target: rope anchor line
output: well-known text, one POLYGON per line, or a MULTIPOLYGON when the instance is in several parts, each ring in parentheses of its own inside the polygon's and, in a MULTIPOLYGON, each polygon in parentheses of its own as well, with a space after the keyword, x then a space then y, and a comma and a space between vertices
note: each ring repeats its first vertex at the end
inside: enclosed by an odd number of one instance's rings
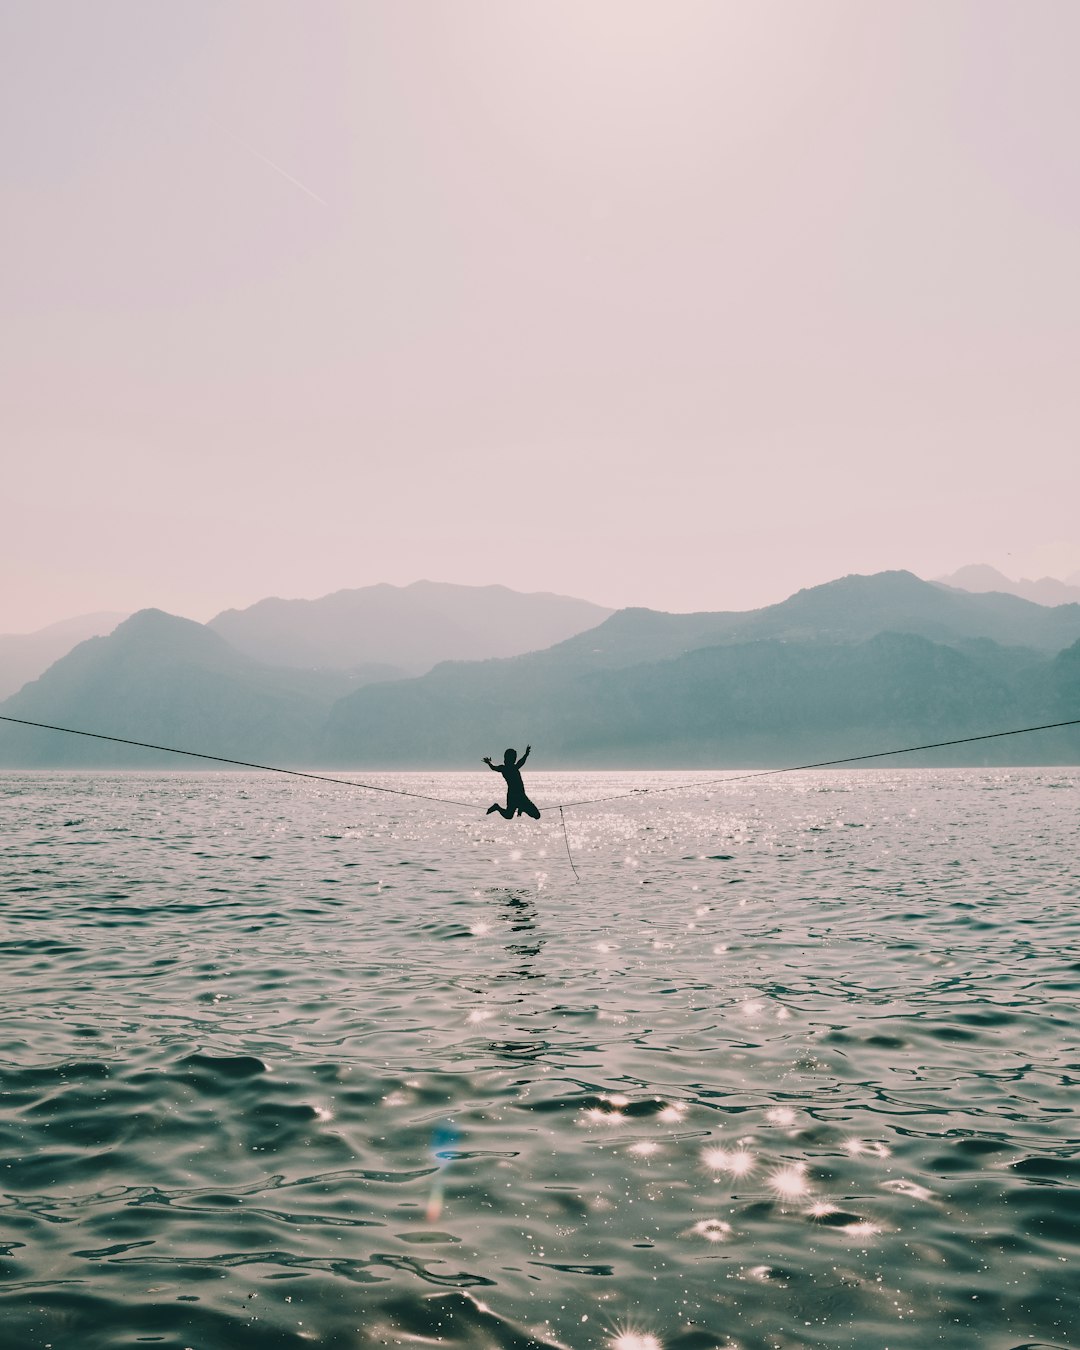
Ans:
POLYGON ((564 809, 561 805, 558 809, 563 832, 564 842, 569 863, 574 873, 576 883, 581 881, 577 870, 571 853, 564 813, 564 809))
POLYGON ((375 792, 421 799, 476 810, 478 805, 430 795, 291 769, 251 762, 193 750, 184 749, 39 722, 4 715, 0 715, 0 721, 143 748, 231 765, 287 775, 375 792))

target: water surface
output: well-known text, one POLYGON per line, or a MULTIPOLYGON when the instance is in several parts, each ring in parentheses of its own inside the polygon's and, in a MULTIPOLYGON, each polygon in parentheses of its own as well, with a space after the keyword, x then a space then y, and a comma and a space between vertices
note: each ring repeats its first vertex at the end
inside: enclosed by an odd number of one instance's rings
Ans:
MULTIPOLYGON (((1077 845, 1080 770, 814 772, 645 797, 566 812, 580 885, 569 868, 557 814, 535 823, 264 775, 11 773, 0 776, 0 1339, 15 1350, 105 1350, 140 1345, 211 1350, 376 1346, 904 1350, 1080 1346, 1080 970, 1077 845)), ((687 775, 531 775, 526 784, 538 805, 685 780, 687 775)), ((491 785, 480 774, 383 777, 388 784, 478 802, 491 785)))

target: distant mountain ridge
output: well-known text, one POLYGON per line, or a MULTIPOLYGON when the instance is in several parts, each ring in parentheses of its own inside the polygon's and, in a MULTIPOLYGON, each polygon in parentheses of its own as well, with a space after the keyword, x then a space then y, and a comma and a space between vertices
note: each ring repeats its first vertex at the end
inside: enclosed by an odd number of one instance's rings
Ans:
POLYGON ((38 676, 80 642, 92 636, 104 635, 112 631, 126 616, 120 613, 100 612, 63 620, 31 633, 0 635, 0 700, 4 699, 38 676))
POLYGON ((670 660, 560 675, 537 686, 491 677, 479 689, 462 688, 462 670, 446 668, 414 682, 372 686, 335 704, 328 727, 327 756, 335 747, 342 763, 364 762, 379 767, 463 766, 475 761, 477 748, 499 752, 504 742, 516 746, 525 733, 558 766, 619 767, 773 766, 858 754, 1006 728, 1018 712, 1017 694, 997 673, 955 648, 910 634, 881 633, 861 642, 786 642, 770 639, 696 649, 670 660))
MULTIPOLYGON (((212 628, 151 610, 134 615, 109 636, 89 639, 0 706, 4 714, 283 766, 422 768, 476 766, 481 755, 531 741, 537 767, 772 766, 858 754, 1080 716, 1080 605, 1045 607, 1005 594, 974 595, 895 572, 842 578, 754 612, 676 615, 631 608, 544 650, 479 661, 448 661, 415 678, 368 682, 354 673, 270 665, 237 650, 212 628)), ((47 732, 0 726, 0 762, 5 764, 155 766, 185 761, 47 732)), ((1080 763, 1080 733, 1065 729, 930 756, 930 762, 1080 763)))
POLYGON ((367 687, 341 699, 331 711, 323 753, 328 762, 424 766, 466 764, 476 743, 543 741, 560 764, 621 765, 784 763, 795 757, 832 758, 835 745, 878 748, 1007 728, 1011 719, 1055 721, 1061 707, 1080 709, 1080 689, 1038 682, 1052 655, 1080 640, 1080 605, 1049 609, 1006 595, 971 596, 928 583, 905 571, 844 578, 799 592, 777 605, 743 614, 666 615, 646 610, 621 610, 596 629, 543 652, 485 663, 448 663, 413 681, 367 687))
POLYGON ((1063 581, 1052 577, 1045 577, 1035 580, 1027 578, 1013 581, 998 570, 985 564, 963 566, 953 574, 935 579, 936 583, 974 593, 996 592, 1013 595, 1047 607, 1069 603, 1080 603, 1080 572, 1063 581))
POLYGON ((613 611, 580 599, 546 593, 520 593, 500 585, 478 587, 419 581, 403 588, 386 584, 341 591, 313 600, 265 599, 244 610, 225 610, 207 625, 247 655, 271 664, 341 670, 377 665, 400 675, 422 673, 440 661, 510 656, 547 647, 599 624, 613 611))
MULTIPOLYGON (((109 735, 236 757, 292 761, 306 757, 333 702, 351 687, 345 675, 279 669, 262 665, 239 653, 204 625, 156 610, 143 610, 121 623, 111 635, 85 641, 0 706, 3 713, 109 735)), ((198 767, 198 761, 51 732, 8 726, 0 734, 0 750, 6 763, 137 767, 198 767)))
POLYGON ((928 583, 906 571, 890 571, 867 576, 855 574, 800 591, 778 604, 747 612, 671 614, 641 609, 622 609, 596 627, 528 660, 571 661, 585 667, 619 666, 672 657, 703 646, 773 638, 785 641, 816 639, 857 642, 883 631, 906 632, 949 643, 983 637, 1005 646, 1026 646, 1049 653, 1058 651, 1080 638, 1080 604, 1050 609, 1014 597, 992 594, 974 595, 928 583))

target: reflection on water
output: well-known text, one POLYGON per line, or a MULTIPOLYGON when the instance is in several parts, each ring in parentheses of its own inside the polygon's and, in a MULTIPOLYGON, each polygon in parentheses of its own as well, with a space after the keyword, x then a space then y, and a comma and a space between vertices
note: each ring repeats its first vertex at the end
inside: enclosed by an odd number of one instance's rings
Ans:
POLYGON ((496 894, 502 908, 499 916, 513 938, 506 943, 506 950, 513 957, 520 959, 511 970, 499 973, 499 979, 531 979, 544 977, 544 971, 538 968, 535 959, 543 949, 544 938, 537 925, 537 907, 531 894, 507 890, 496 894))
MULTIPOLYGON (((168 1347, 557 1346, 647 1350, 1080 1346, 1080 1295, 1069 1273, 1080 1249, 1080 1062, 1076 770, 814 773, 613 804, 566 815, 582 885, 573 885, 557 821, 503 823, 252 776, 13 774, 0 778, 7 810, 0 854, 0 1298, 5 1338, 17 1350, 105 1350, 142 1343, 168 1347)), ((653 781, 649 776, 533 776, 539 803, 653 781)), ((440 796, 471 791, 473 778, 445 775, 440 796)))

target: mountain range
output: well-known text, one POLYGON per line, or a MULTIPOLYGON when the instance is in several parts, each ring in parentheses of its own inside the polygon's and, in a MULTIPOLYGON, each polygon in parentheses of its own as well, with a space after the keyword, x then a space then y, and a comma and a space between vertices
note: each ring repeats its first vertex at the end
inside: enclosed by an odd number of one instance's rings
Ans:
POLYGON ((1014 581, 993 567, 985 564, 976 564, 962 567, 953 574, 936 579, 939 583, 977 593, 996 592, 1014 595, 1040 604, 1053 606, 1080 602, 1080 572, 1071 575, 1063 581, 1053 577, 1043 577, 1036 580, 1025 578, 1014 581))
MULTIPOLYGON (((544 593, 522 595, 502 586, 471 587, 421 581, 402 587, 383 584, 340 591, 313 600, 270 597, 248 607, 222 611, 207 625, 252 659, 294 668, 344 670, 361 684, 422 674, 443 660, 475 660, 539 650, 599 624, 614 611, 584 600, 544 593)), ((86 638, 111 632, 126 615, 118 613, 100 613, 71 618, 30 634, 0 635, 0 700, 11 695, 86 638)), ((970 592, 1012 594, 1045 606, 1080 602, 1080 573, 1061 581, 1055 578, 1013 581, 989 565, 965 566, 937 583, 970 592)), ((688 634, 703 626, 706 638, 716 625, 716 615, 683 616, 688 634)))
MULTIPOLYGON (((410 767, 467 764, 477 744, 542 740, 559 764, 590 766, 774 764, 955 737, 1056 719, 1059 707, 1072 706, 1080 717, 1080 690, 1055 674, 1057 655, 1080 640, 1080 604, 1051 609, 1005 595, 973 595, 925 582, 905 571, 844 578, 797 593, 780 604, 745 613, 674 615, 634 609, 617 612, 597 628, 544 651, 498 662, 442 664, 418 680, 371 686, 343 697, 331 710, 322 757, 327 762, 410 767)), ((986 754, 974 747, 974 763, 986 754)))
MULTIPOLYGON (((140 611, 120 624, 111 635, 85 641, 0 706, 0 712, 117 737, 202 749, 224 757, 276 759, 292 762, 306 758, 333 703, 350 689, 349 676, 338 672, 298 671, 264 665, 245 656, 204 625, 153 609, 140 611)), ((11 726, 0 731, 0 762, 72 766, 179 767, 176 757, 94 740, 11 726)))
POLYGON ((0 699, 8 697, 86 639, 111 632, 125 616, 118 613, 95 613, 62 621, 28 634, 0 635, 0 699))
MULTIPOLYGON (((546 593, 522 594, 497 585, 476 587, 422 581, 403 587, 382 584, 342 591, 313 600, 265 599, 247 608, 225 610, 205 625, 225 638, 234 649, 258 661, 292 668, 345 671, 354 682, 392 679, 422 673, 443 660, 507 656, 546 647, 601 622, 612 610, 587 601, 546 593)), ((126 615, 103 612, 67 620, 30 634, 0 635, 0 700, 18 691, 86 638, 110 633, 126 615)))
POLYGON ((402 587, 383 584, 341 591, 313 600, 266 599, 244 610, 226 609, 207 625, 243 653, 259 661, 293 667, 345 670, 384 678, 420 674, 441 661, 509 656, 550 646, 599 623, 613 612, 609 609, 580 599, 545 593, 522 594, 500 585, 477 587, 421 581, 402 587))
MULTIPOLYGON (((373 669, 393 654, 420 666, 432 656, 436 626, 426 612, 440 589, 423 582, 407 602, 420 618, 408 640, 391 649, 392 630, 333 635, 354 622, 341 613, 374 614, 388 597, 346 591, 321 602, 267 602, 202 625, 152 610, 133 615, 108 636, 85 641, 0 706, 3 714, 266 763, 391 768, 476 766, 482 754, 501 755, 503 746, 533 743, 535 767, 776 765, 842 756, 1080 717, 1080 604, 1047 607, 1001 593, 974 594, 898 572, 841 578, 757 611, 673 614, 643 609, 600 611, 601 622, 539 649, 477 660, 445 660, 410 678, 375 679, 373 669), (284 650, 292 661, 266 660, 284 650)), ((50 732, 0 726, 0 764, 183 766, 175 757, 50 732)), ((487 643, 530 640, 525 612, 548 624, 556 596, 518 607, 513 625, 514 593, 495 587, 452 598, 440 630, 447 644, 492 615, 487 643)), ((1075 728, 926 754, 921 762, 1080 763, 1080 736, 1075 728)))

